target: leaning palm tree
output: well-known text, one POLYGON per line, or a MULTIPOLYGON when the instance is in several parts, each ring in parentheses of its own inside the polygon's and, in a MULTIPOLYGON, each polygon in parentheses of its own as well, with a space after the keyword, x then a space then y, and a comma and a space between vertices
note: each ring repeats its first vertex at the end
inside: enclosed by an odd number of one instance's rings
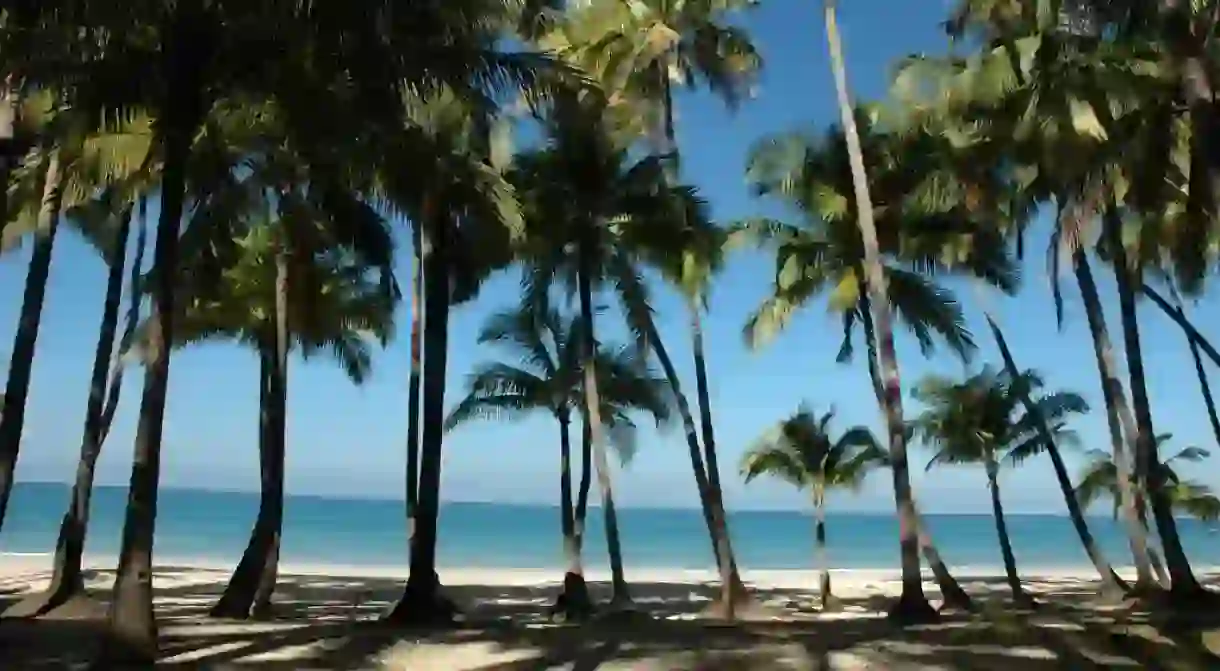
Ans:
MULTIPOLYGON (((1220 518, 1220 499, 1204 484, 1181 478, 1174 466, 1173 462, 1184 462, 1197 463, 1211 456, 1210 452, 1199 447, 1189 446, 1168 457, 1163 463, 1164 477, 1171 484, 1169 489, 1175 511, 1212 524, 1220 518)), ((1076 494, 1082 506, 1087 507, 1107 498, 1115 519, 1119 516, 1120 490, 1118 480, 1120 473, 1110 454, 1100 450, 1091 450, 1086 453, 1089 461, 1082 470, 1076 490, 1076 494)), ((1163 434, 1158 437, 1158 444, 1162 445, 1172 438, 1171 434, 1163 434)))
POLYGON ((111 195, 85 204, 69 212, 68 216, 77 220, 96 218, 118 222, 110 248, 106 253, 109 268, 101 321, 91 377, 79 460, 68 508, 62 520, 56 546, 52 577, 46 592, 34 595, 4 611, 9 617, 40 616, 62 608, 71 612, 73 602, 86 597, 82 573, 84 547, 97 462, 117 411, 123 385, 124 355, 135 343, 143 293, 139 290, 147 237, 147 217, 144 198, 115 212, 111 195), (116 346, 120 305, 124 290, 123 283, 130 228, 137 219, 139 223, 134 247, 136 254, 128 274, 126 323, 116 346))
POLYGON ((821 572, 820 591, 823 609, 833 608, 830 573, 826 552, 826 496, 829 491, 840 488, 859 490, 871 467, 884 460, 884 452, 868 428, 861 426, 852 427, 836 438, 832 435, 830 425, 835 416, 833 410, 817 416, 805 405, 798 412, 782 421, 754 444, 742 458, 741 471, 747 483, 763 475, 783 481, 807 493, 811 498, 816 517, 815 532, 817 559, 821 572))
POLYGON ((1026 606, 1033 601, 1022 588, 1005 520, 999 482, 1000 462, 1018 463, 1044 450, 1041 422, 1050 423, 1054 439, 1061 444, 1075 440, 1075 435, 1065 425, 1072 415, 1087 413, 1088 408, 1083 398, 1073 393, 1057 392, 1033 399, 1037 412, 1029 413, 1024 406, 1024 399, 1043 386, 1042 380, 1033 372, 1026 371, 1014 378, 1007 373, 986 369, 960 382, 933 375, 922 380, 914 390, 914 398, 927 407, 912 424, 915 433, 936 450, 928 466, 981 463, 984 467, 991 495, 994 516, 1008 581, 1015 602, 1026 606))
MULTIPOLYGON (((582 408, 584 378, 580 348, 583 336, 580 319, 566 318, 553 308, 538 316, 528 309, 501 313, 490 318, 479 337, 481 343, 498 343, 521 357, 518 365, 497 362, 480 365, 470 376, 468 394, 452 409, 445 423, 449 429, 475 419, 513 419, 535 412, 545 412, 553 416, 560 428, 560 497, 563 546, 567 564, 562 591, 554 609, 568 620, 586 619, 593 611, 584 577, 581 554, 590 484, 590 460, 582 459, 582 478, 574 507, 571 465, 572 459, 570 425, 582 408)), ((610 439, 626 459, 633 450, 634 425, 629 415, 638 410, 651 414, 659 423, 667 419, 669 412, 665 381, 654 377, 631 349, 600 344, 596 356, 601 416, 605 419, 610 439)), ((607 534, 617 538, 617 531, 607 534)))
MULTIPOLYGON (((756 5, 755 0, 732 0, 716 3, 645 0, 641 2, 595 2, 570 12, 558 31, 544 41, 593 72, 617 101, 627 128, 651 136, 668 158, 669 182, 677 185, 680 172, 675 120, 674 86, 706 87, 734 109, 750 92, 763 63, 745 28, 730 24, 731 19, 756 5)), ((704 462, 693 462, 697 484, 708 483, 698 489, 722 581, 722 607, 731 618, 737 601, 746 594, 733 555, 721 489, 703 341, 702 315, 707 289, 707 258, 693 264, 678 264, 695 272, 669 273, 686 299, 692 337, 704 462), (697 471, 706 465, 706 474, 697 471)), ((662 364, 674 392, 681 396, 680 383, 672 366, 662 364)), ((688 432, 688 441, 698 437, 688 432)), ((684 255, 671 254, 671 260, 684 255)))

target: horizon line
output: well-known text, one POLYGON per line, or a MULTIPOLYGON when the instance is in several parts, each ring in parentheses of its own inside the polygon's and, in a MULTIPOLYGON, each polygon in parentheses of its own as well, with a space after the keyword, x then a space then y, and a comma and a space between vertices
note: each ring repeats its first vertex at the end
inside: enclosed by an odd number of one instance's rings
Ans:
MULTIPOLYGON (((405 497, 375 495, 300 493, 286 493, 285 497, 290 498, 353 502, 404 503, 405 497)), ((542 502, 463 499, 444 498, 440 504, 473 505, 489 505, 553 509, 558 508, 558 504, 542 502)), ((193 485, 162 485, 159 491, 168 491, 221 494, 259 495, 258 489, 231 489, 220 487, 193 485)), ((728 509, 729 513, 787 513, 808 514, 812 512, 800 507, 763 506, 737 506, 728 509)), ((698 505, 650 504, 618 504, 618 508, 624 510, 679 511, 700 511, 698 505)), ((890 516, 896 513, 891 509, 875 508, 837 507, 832 512, 863 515, 890 516)), ((933 510, 923 510, 921 514, 948 517, 990 517, 990 512, 956 512, 933 510)), ((1067 512, 1015 510, 1006 512, 1011 515, 1067 518, 1067 512)), ((53 486, 71 489, 72 483, 52 480, 18 480, 15 485, 53 486)), ((94 488, 119 489, 128 489, 128 484, 97 483, 94 488)), ((1086 514, 1086 518, 1110 517, 1108 514, 1086 514)), ((592 500, 588 503, 590 508, 600 509, 600 505, 592 500)))

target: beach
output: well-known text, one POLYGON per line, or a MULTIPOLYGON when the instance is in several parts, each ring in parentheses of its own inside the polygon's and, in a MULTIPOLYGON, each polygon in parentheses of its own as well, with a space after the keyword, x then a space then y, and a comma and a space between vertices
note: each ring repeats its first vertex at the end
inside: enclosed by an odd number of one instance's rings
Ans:
MULTIPOLYGON (((633 568, 628 574, 640 619, 599 621, 579 627, 550 623, 546 609, 558 591, 560 574, 553 569, 453 568, 439 572, 448 592, 464 612, 455 629, 432 632, 398 630, 377 622, 401 591, 405 568, 284 564, 278 584, 273 622, 212 621, 205 615, 226 583, 231 567, 184 559, 160 564, 154 579, 165 669, 337 669, 469 671, 517 670, 688 671, 767 669, 1009 669, 1096 668, 1144 668, 1165 653, 1190 661, 1182 642, 1166 638, 1138 608, 1099 600, 1096 582, 1086 571, 1067 569, 1026 576, 1023 584, 1045 605, 1028 614, 1012 611, 1001 574, 957 569, 957 577, 980 605, 978 614, 947 615, 940 624, 898 629, 884 619, 884 609, 900 589, 896 570, 838 570, 833 573, 834 592, 842 604, 835 612, 817 612, 816 572, 795 570, 744 571, 756 602, 739 625, 729 627, 703 613, 717 592, 713 571, 633 568)), ((0 621, 0 651, 19 668, 75 668, 96 639, 98 620, 0 621)), ((1 555, 0 597, 6 605, 47 585, 50 555, 1 555)), ((88 587, 97 599, 95 618, 101 618, 115 560, 101 557, 89 560, 88 587)), ((595 598, 608 598, 608 575, 592 570, 588 575, 595 598)), ((1200 637, 1196 654, 1200 666, 1164 667, 1209 669, 1208 639, 1200 637)), ((934 602, 939 598, 934 581, 924 585, 934 602)))

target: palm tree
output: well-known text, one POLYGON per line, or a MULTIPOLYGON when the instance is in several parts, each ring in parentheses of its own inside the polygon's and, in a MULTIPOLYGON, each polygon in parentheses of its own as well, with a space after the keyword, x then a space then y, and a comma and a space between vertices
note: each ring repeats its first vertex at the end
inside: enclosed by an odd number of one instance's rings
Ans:
MULTIPOLYGON (((491 363, 479 366, 470 377, 468 395, 453 408, 446 421, 448 429, 474 419, 516 418, 531 412, 544 411, 555 417, 560 429, 560 485, 561 525, 567 569, 555 610, 569 619, 586 619, 593 611, 583 573, 581 554, 586 507, 574 509, 571 467, 570 426, 574 415, 582 408, 584 378, 579 348, 583 338, 579 319, 566 319, 554 308, 539 316, 528 309, 497 314, 488 321, 478 339, 482 343, 499 343, 520 356, 521 364, 491 363)), ((629 415, 637 409, 651 413, 659 424, 669 417, 665 382, 652 376, 629 348, 600 345, 596 356, 600 398, 609 436, 625 458, 633 451, 634 426, 629 415)), ((582 477, 578 500, 587 501, 590 482, 588 477, 582 477)), ((586 457, 581 467, 587 472, 590 466, 586 457)))
MULTIPOLYGON (((723 20, 756 4, 756 0, 732 0, 714 3, 647 0, 638 3, 616 2, 593 3, 576 11, 543 43, 556 48, 595 74, 625 112, 627 125, 644 119, 642 131, 661 141, 670 184, 677 184, 680 172, 672 86, 703 84, 733 108, 748 95, 763 63, 745 30, 723 20)), ((705 271, 673 275, 688 302, 703 446, 703 459, 691 462, 722 582, 722 607, 731 619, 738 599, 747 596, 733 555, 721 489, 703 341, 702 315, 708 278, 705 271)), ((672 366, 662 365, 675 394, 682 395, 679 380, 672 366)), ((689 270, 696 266, 707 272, 716 264, 705 261, 679 264, 689 270)), ((662 346, 658 347, 658 358, 669 359, 662 346)), ((688 440, 698 442, 698 434, 688 431, 688 440)))
MULTIPOLYGON (((666 181, 662 161, 653 155, 630 163, 628 149, 610 131, 605 101, 592 91, 555 98, 546 120, 547 142, 542 149, 516 157, 513 178, 523 199, 527 230, 522 250, 526 303, 539 307, 548 304, 548 290, 561 280, 578 300, 588 342, 585 358, 592 357, 594 288, 611 285, 639 347, 656 352, 668 380, 672 380, 668 356, 662 356, 646 284, 638 267, 672 251, 685 232, 675 224, 677 208, 694 207, 697 198, 689 188, 672 186, 666 181)), ((594 463, 608 465, 602 448, 594 362, 591 369, 583 370, 589 381, 585 389, 594 463)), ((692 461, 703 461, 697 443, 688 439, 695 428, 689 408, 683 409, 684 397, 675 398, 686 429, 692 461)), ((599 468, 598 475, 603 497, 607 496, 608 473, 599 468)), ((618 604, 626 604, 625 581, 616 586, 618 604)), ((614 507, 603 498, 609 515, 614 507)), ((706 491, 706 482, 699 482, 700 490, 706 491)))
POLYGON ((195 278, 207 275, 185 265, 181 271, 182 314, 177 317, 176 345, 188 345, 205 339, 230 338, 257 349, 260 361, 260 406, 259 454, 262 487, 258 514, 248 545, 221 598, 212 611, 213 616, 239 618, 269 615, 276 577, 282 522, 286 419, 288 350, 295 345, 306 358, 323 351, 337 360, 357 385, 367 378, 371 364, 370 340, 386 344, 392 329, 391 315, 397 296, 394 288, 349 251, 312 247, 320 242, 309 228, 324 225, 301 208, 301 202, 290 197, 278 200, 279 214, 252 214, 243 237, 219 242, 229 248, 221 252, 226 266, 219 284, 198 285, 195 278))
MULTIPOLYGON (((1145 52, 1120 50, 1112 44, 1077 32, 1095 25, 1089 20, 1064 20, 1053 12, 1034 12, 1032 6, 1007 7, 984 1, 964 0, 949 23, 954 34, 979 35, 982 47, 976 58, 946 61, 917 59, 908 63, 899 77, 902 91, 913 93, 922 116, 961 118, 959 129, 991 146, 989 158, 1011 165, 1020 200, 1031 213, 1040 201, 1053 201, 1057 212, 1050 256, 1057 316, 1063 320, 1057 270, 1062 260, 1070 260, 1083 300, 1101 380, 1116 463, 1126 467, 1122 452, 1147 454, 1147 446, 1140 447, 1141 424, 1122 384, 1088 255, 1090 226, 1104 213, 1109 219, 1102 229, 1107 239, 1115 234, 1112 203, 1124 192, 1134 202, 1151 200, 1169 181, 1164 170, 1173 163, 1147 156, 1147 147, 1163 148, 1175 144, 1170 136, 1133 138, 1132 128, 1169 130, 1173 124, 1155 115, 1166 110, 1146 103, 1150 92, 1164 91, 1164 83, 1156 79, 1156 65, 1145 52), (1093 87, 1104 81, 1108 105, 1079 94, 1083 87, 1093 87), (918 92, 927 84, 942 85, 936 100, 920 99, 918 92), (1117 126, 1114 109, 1125 114, 1117 126), (1146 114, 1149 120, 1143 123, 1135 114, 1146 114), (1148 166, 1161 166, 1160 174, 1148 166)), ((1137 589, 1154 588, 1147 538, 1135 508, 1135 492, 1122 480, 1124 517, 1137 571, 1137 589)), ((1127 339, 1134 345, 1138 339, 1131 300, 1123 298, 1127 339)), ((1017 219, 1018 251, 1022 248, 1024 226, 1032 217, 1017 219)), ((1125 270, 1120 293, 1131 294, 1125 270)), ((976 156, 976 165, 989 165, 989 159, 976 156)), ((1180 569, 1184 554, 1173 559, 1180 569)))
POLYGON ((810 494, 816 517, 815 532, 818 564, 821 570, 820 593, 824 610, 833 607, 830 574, 826 554, 825 510, 827 492, 839 488, 859 490, 870 468, 885 459, 884 452, 868 428, 861 426, 854 426, 836 438, 832 436, 830 425, 834 418, 833 410, 817 416, 806 406, 802 406, 797 413, 787 418, 755 443, 743 456, 741 470, 747 483, 759 476, 764 475, 783 481, 810 494))
POLYGON ((82 566, 96 464, 116 413, 121 395, 124 365, 120 358, 134 343, 141 305, 140 281, 147 236, 145 200, 115 213, 107 198, 80 207, 66 215, 74 219, 97 217, 118 219, 118 224, 108 256, 109 269, 100 328, 91 377, 80 456, 70 502, 60 526, 50 584, 45 592, 30 597, 6 610, 5 615, 12 617, 28 617, 44 615, 62 607, 69 609, 72 602, 85 597, 82 566), (130 270, 127 290, 129 298, 124 329, 116 352, 115 345, 129 233, 133 220, 139 218, 139 228, 134 245, 136 254, 130 270))
POLYGON ((1048 422, 1054 439, 1060 444, 1075 440, 1075 434, 1065 427, 1071 415, 1087 413, 1088 408, 1083 398, 1073 393, 1059 392, 1032 399, 1037 413, 1027 412, 1022 400, 1043 386, 1042 380, 1029 370, 1013 378, 1006 373, 987 368, 980 372, 960 382, 937 376, 930 376, 921 381, 914 390, 914 398, 927 407, 913 423, 916 434, 938 449, 927 466, 970 463, 983 463, 988 480, 996 526, 1010 589, 1017 604, 1027 605, 1033 602, 1022 588, 1004 516, 998 476, 1001 460, 1017 464, 1044 449, 1045 444, 1040 423, 1048 422))
MULTIPOLYGON (((1176 461, 1196 463, 1210 456, 1210 451, 1191 446, 1183 449, 1164 460, 1162 466, 1166 481, 1170 483, 1169 489, 1175 511, 1210 523, 1220 519, 1220 501, 1207 485, 1181 478, 1171 464, 1176 461)), ((1116 520, 1119 514, 1120 489, 1118 485, 1119 470, 1110 454, 1099 450, 1091 450, 1086 453, 1090 460, 1082 470, 1075 492, 1082 506, 1089 507, 1104 497, 1109 499, 1116 520)), ((1158 443, 1162 445, 1172 438, 1171 434, 1163 434, 1158 437, 1158 443)))
MULTIPOLYGON (((54 91, 26 92, 21 111, 22 131, 39 139, 40 144, 26 155, 23 164, 12 173, 13 181, 9 203, 15 210, 13 220, 3 228, 3 246, 6 251, 20 244, 23 238, 32 235, 34 239, 5 392, 10 400, 10 410, 0 421, 0 528, 5 518, 22 437, 25 410, 42 309, 57 231, 64 219, 105 255, 115 246, 114 235, 124 219, 84 211, 98 191, 113 187, 120 193, 111 193, 110 201, 130 201, 133 187, 141 182, 142 165, 152 137, 148 118, 139 116, 94 127, 87 116, 65 106, 54 91)), ((117 281, 121 292, 122 271, 120 267, 117 281)))
POLYGON ((839 108, 850 164, 859 230, 863 248, 863 280, 867 286, 866 293, 871 304, 869 312, 875 328, 878 345, 876 354, 881 394, 880 400, 888 431, 888 440, 897 511, 899 517, 903 583, 902 594, 890 614, 905 620, 935 620, 936 615, 924 596, 920 577, 917 522, 910 486, 900 384, 891 323, 889 292, 883 267, 865 163, 847 84, 847 78, 837 20, 836 0, 823 0, 826 36, 831 58, 839 108))

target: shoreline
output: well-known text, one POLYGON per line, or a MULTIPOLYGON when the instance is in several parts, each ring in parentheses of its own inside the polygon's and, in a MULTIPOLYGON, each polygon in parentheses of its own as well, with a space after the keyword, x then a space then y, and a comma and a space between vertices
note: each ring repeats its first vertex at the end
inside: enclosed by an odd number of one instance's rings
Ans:
MULTIPOLYGON (((438 571, 446 585, 465 586, 481 585, 536 586, 556 584, 562 582, 563 567, 475 566, 439 566, 438 571)), ((339 577, 406 580, 408 569, 405 561, 399 566, 309 561, 281 561, 279 567, 280 576, 339 577)), ((702 584, 719 582, 719 576, 714 566, 700 569, 658 566, 654 567, 632 567, 627 573, 628 582, 674 584, 702 584)), ((741 570, 745 582, 764 588, 804 588, 816 586, 820 570, 813 567, 752 569, 742 565, 741 570)), ((42 578, 52 570, 53 553, 0 553, 0 581, 9 582, 42 578)), ((1020 565, 1023 578, 1031 581, 1060 580, 1097 581, 1094 568, 1087 564, 1050 566, 1020 565)), ((180 569, 210 574, 232 572, 239 558, 164 557, 156 561, 156 571, 180 569)), ((852 584, 889 583, 901 581, 901 569, 836 566, 829 570, 836 581, 846 580, 852 584)), ((963 582, 1004 577, 1003 565, 949 566, 955 578, 963 582)), ((86 555, 84 561, 85 570, 112 571, 117 564, 117 556, 86 555)), ((610 570, 599 566, 585 569, 585 577, 592 582, 609 582, 610 570)), ((1196 573, 1201 575, 1220 574, 1220 566, 1197 566, 1196 573)), ((1115 566, 1115 571, 1124 578, 1134 579, 1134 568, 1130 566, 1115 566)), ((925 582, 935 582, 930 569, 924 567, 922 573, 925 582)))

